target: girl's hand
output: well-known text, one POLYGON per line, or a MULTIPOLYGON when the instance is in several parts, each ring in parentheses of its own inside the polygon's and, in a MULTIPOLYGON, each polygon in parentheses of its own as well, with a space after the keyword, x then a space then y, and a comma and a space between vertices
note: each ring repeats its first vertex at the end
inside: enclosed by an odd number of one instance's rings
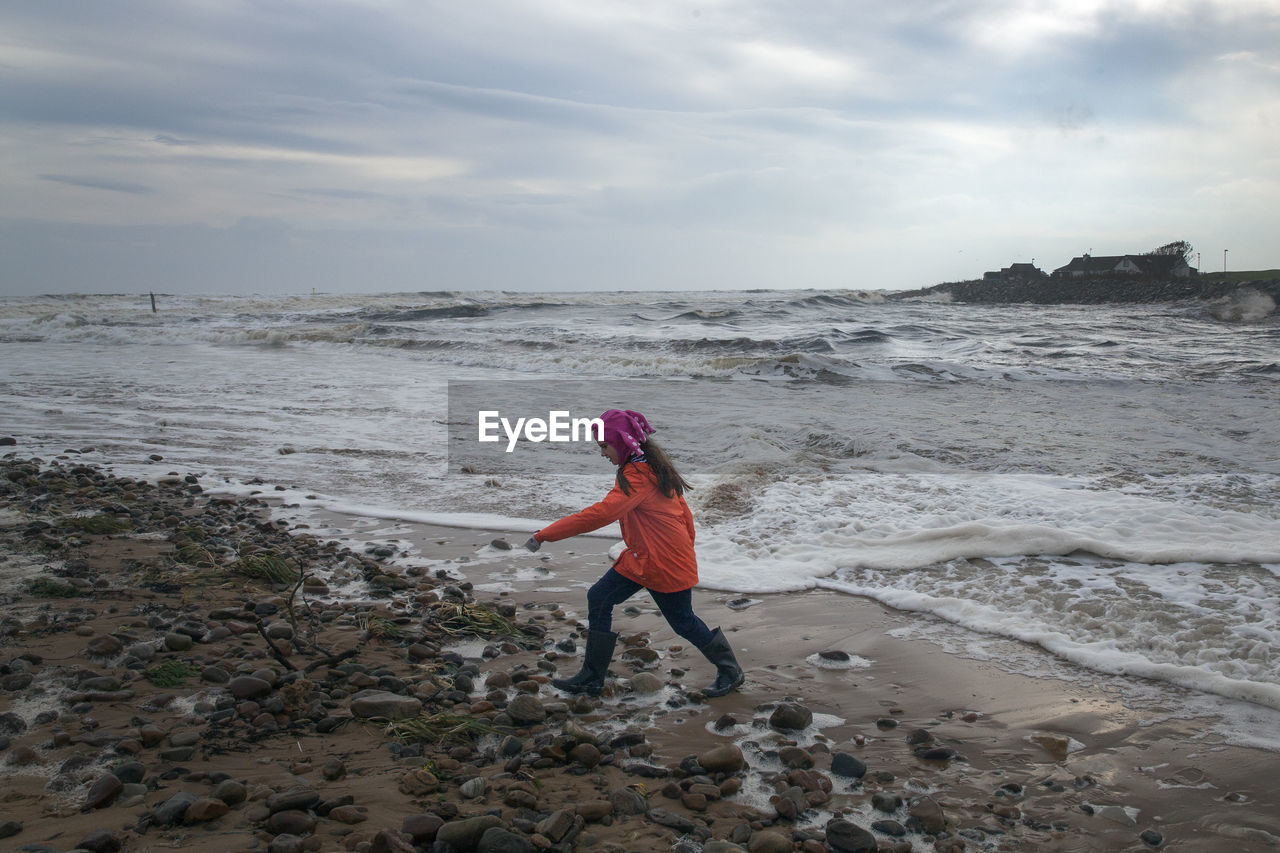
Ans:
POLYGON ((542 543, 532 536, 524 543, 524 547, 531 552, 537 552, 540 548, 542 543))

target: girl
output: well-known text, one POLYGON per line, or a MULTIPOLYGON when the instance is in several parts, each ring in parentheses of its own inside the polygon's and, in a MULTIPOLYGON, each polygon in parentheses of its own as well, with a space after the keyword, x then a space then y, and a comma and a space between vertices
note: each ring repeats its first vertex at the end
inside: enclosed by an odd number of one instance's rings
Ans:
POLYGON ((626 548, 610 569, 588 592, 588 632, 582 670, 570 679, 552 679, 553 686, 570 693, 600 694, 618 635, 610 630, 613 607, 646 588, 673 630, 699 650, 717 669, 716 680, 702 692, 709 697, 723 696, 741 685, 745 677, 723 632, 718 627, 713 633, 691 608, 691 591, 698 581, 692 515, 682 496, 688 486, 661 448, 646 437, 655 431, 638 412, 610 409, 601 416, 604 426, 601 454, 617 467, 615 486, 602 501, 536 532, 524 545, 536 552, 543 542, 556 541, 619 522, 626 548))

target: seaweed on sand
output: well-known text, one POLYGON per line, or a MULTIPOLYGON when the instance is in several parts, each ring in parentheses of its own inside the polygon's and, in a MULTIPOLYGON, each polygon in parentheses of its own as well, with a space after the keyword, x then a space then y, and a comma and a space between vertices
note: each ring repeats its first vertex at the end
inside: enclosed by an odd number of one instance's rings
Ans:
POLYGON ((298 580, 298 573, 286 560, 274 554, 266 553, 257 553, 240 557, 231 567, 234 572, 243 576, 278 584, 292 584, 298 580))
POLYGON ((385 722, 384 734, 405 742, 414 741, 426 741, 439 744, 472 741, 482 736, 499 732, 498 728, 483 718, 443 713, 424 713, 412 718, 385 722))
POLYGON ((181 686, 187 678, 193 677, 199 674, 199 670, 180 660, 171 659, 145 671, 146 678, 155 686, 165 688, 181 686))
POLYGON ((512 620, 485 606, 473 603, 433 602, 426 605, 429 619, 434 627, 451 636, 475 636, 483 638, 508 637, 523 638, 528 634, 512 620))

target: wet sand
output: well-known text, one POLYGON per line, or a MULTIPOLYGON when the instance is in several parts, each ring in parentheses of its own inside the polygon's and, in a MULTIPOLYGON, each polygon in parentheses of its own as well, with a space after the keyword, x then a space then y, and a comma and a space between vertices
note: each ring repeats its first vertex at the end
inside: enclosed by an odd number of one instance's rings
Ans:
MULTIPOLYGON (((644 593, 617 610, 614 628, 623 636, 604 698, 569 702, 545 681, 577 670, 586 587, 608 566, 609 539, 588 537, 547 545, 538 556, 494 546, 493 540, 523 541, 518 535, 332 516, 300 527, 290 507, 273 508, 318 558, 313 569, 336 591, 387 590, 357 604, 315 592, 302 597, 335 617, 322 630, 329 650, 356 648, 363 672, 342 674, 284 646, 293 682, 252 624, 253 608, 282 603, 288 590, 224 576, 195 583, 171 573, 175 545, 164 529, 56 537, 33 551, 32 523, 75 504, 105 503, 90 487, 61 506, 31 505, 13 491, 0 517, 4 538, 1 714, 14 714, 0 754, 0 827, 16 828, 3 849, 70 850, 97 831, 111 834, 125 850, 286 850, 296 836, 299 850, 429 850, 431 842, 403 835, 406 817, 432 815, 448 826, 494 811, 521 841, 540 847, 547 816, 578 814, 573 832, 546 849, 692 851, 730 837, 753 850, 781 840, 797 850, 822 851, 833 817, 867 828, 882 820, 914 829, 900 838, 876 829, 881 850, 1274 850, 1280 837, 1273 753, 1213 743, 1201 722, 1129 705, 1115 687, 1014 674, 889 632, 927 618, 826 591, 760 596, 739 610, 737 596, 697 589, 694 607, 710 625, 724 628, 748 676, 740 692, 706 701, 695 690, 712 679, 711 666, 673 634, 644 593), (547 712, 546 721, 513 728, 524 766, 495 754, 500 735, 462 747, 404 744, 349 709, 357 688, 390 676, 433 707, 497 722, 517 690, 493 688, 497 675, 530 675, 521 684, 547 712), (545 628, 545 643, 524 648, 468 639, 416 658, 409 641, 371 638, 358 610, 415 628, 423 603, 468 585, 471 600, 515 610, 519 620, 545 628), (158 688, 112 655, 86 655, 89 644, 109 637, 157 644, 158 656, 229 674, 280 673, 278 690, 213 711, 227 685, 197 677, 178 687, 158 688), (683 761, 731 743, 740 749, 747 768, 713 775, 725 795, 691 800, 683 761), (641 736, 641 748, 613 746, 598 762, 574 763, 555 751, 561 737, 604 746, 621 732, 641 736), (140 763, 145 788, 89 805, 107 769, 140 763), (363 554, 375 543, 391 552, 373 575, 333 569, 335 550, 318 539, 363 554), (449 652, 479 670, 469 695, 436 700, 430 680, 457 670, 449 652), (185 619, 228 632, 177 651, 157 639, 185 619), (284 833, 272 800, 296 788, 317 794, 318 803, 287 811, 308 831, 284 833), (78 578, 82 596, 45 598, 25 591, 23 577, 78 578), (156 815, 179 792, 189 792, 211 811, 166 825, 156 815), (649 801, 646 814, 583 809, 625 791, 642 791, 649 801), (811 710, 814 722, 801 730, 778 730, 769 719, 784 702, 811 710), (926 798, 940 807, 945 829, 924 833, 906 804, 926 798), (804 810, 788 818, 781 792, 819 781, 804 810), (229 781, 244 787, 244 798, 223 809, 211 794, 229 781), (431 767, 438 787, 406 792, 406 778, 431 767), (866 772, 843 776, 832 769, 837 756, 857 758, 866 772), (645 670, 661 682, 656 694, 633 690, 645 670), (889 812, 872 805, 877 795, 899 796, 903 805, 889 812), (307 690, 325 697, 324 710, 303 713, 307 690), (647 648, 658 654, 648 665, 622 652, 647 648), (528 808, 513 790, 535 783, 528 808), (461 786, 476 777, 485 781, 478 797, 461 786), (573 640, 578 653, 555 646, 573 640)), ((248 531, 266 519, 267 507, 224 500, 219 511, 248 531)), ((163 500, 197 514, 208 502, 171 483, 163 500)))

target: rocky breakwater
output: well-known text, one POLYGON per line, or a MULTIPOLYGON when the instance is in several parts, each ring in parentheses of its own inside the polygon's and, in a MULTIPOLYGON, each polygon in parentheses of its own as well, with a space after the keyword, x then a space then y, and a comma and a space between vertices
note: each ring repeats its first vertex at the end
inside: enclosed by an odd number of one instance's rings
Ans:
POLYGON ((945 298, 955 302, 982 304, 1072 304, 1151 303, 1197 301, 1220 303, 1225 306, 1247 302, 1254 293, 1270 302, 1264 313, 1272 313, 1280 302, 1280 280, 1273 279, 1248 282, 1223 282, 1197 277, 1164 280, 1130 276, 1091 276, 1076 278, 1047 277, 1026 279, 973 280, 940 284, 924 289, 895 293, 890 298, 900 300, 945 298))
POLYGON ((114 477, 68 457, 50 462, 9 457, 0 464, 0 693, 7 709, 0 714, 0 837, 14 849, 113 851, 179 846, 191 851, 394 851, 424 853, 676 850, 682 853, 884 851, 988 849, 994 839, 1071 850, 1082 786, 1095 804, 1107 799, 1093 781, 1047 776, 1033 789, 987 773, 976 788, 946 771, 968 764, 955 745, 938 741, 930 728, 901 729, 902 713, 864 721, 874 734, 829 740, 805 701, 784 695, 696 725, 693 740, 674 735, 672 720, 714 714, 677 664, 658 676, 664 655, 641 633, 627 635, 602 699, 559 696, 548 685, 559 665, 575 666, 582 629, 554 606, 475 601, 470 584, 445 575, 400 574, 386 562, 394 548, 357 553, 271 521, 262 499, 209 499, 194 476, 171 473, 146 482, 114 477), (326 594, 330 583, 363 584, 364 598, 340 601, 326 594), (461 637, 482 648, 467 658, 452 648, 461 637))

